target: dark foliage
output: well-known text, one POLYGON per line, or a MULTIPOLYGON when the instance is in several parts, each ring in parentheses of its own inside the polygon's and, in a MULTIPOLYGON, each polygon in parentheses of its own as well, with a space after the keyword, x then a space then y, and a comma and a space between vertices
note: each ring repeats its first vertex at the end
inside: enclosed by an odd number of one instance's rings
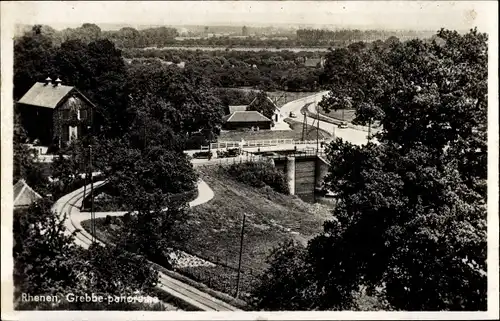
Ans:
MULTIPOLYGON (((392 41, 386 46, 355 46, 330 53, 325 69, 332 92, 323 102, 323 107, 334 109, 347 105, 355 109, 357 122, 370 124, 374 120, 380 120, 383 128, 376 136, 378 142, 355 146, 340 139, 333 142, 326 148, 331 170, 325 180, 326 188, 336 195, 337 201, 332 220, 324 224, 324 232, 309 242, 304 260, 301 254, 290 254, 291 259, 273 258, 269 275, 276 269, 284 270, 283 265, 303 275, 297 289, 279 303, 259 292, 259 308, 288 309, 360 309, 358 299, 363 293, 380 300, 380 306, 397 310, 423 311, 460 310, 485 310, 487 301, 486 254, 486 168, 487 35, 474 30, 462 35, 452 31, 440 30, 432 43, 415 40, 404 42, 392 41)), ((290 280, 274 273, 274 277, 264 276, 261 290, 268 287, 271 294, 286 286, 290 280)), ((291 253, 283 246, 284 253, 291 253)))
POLYGON ((233 164, 225 169, 230 175, 239 181, 244 182, 252 186, 260 188, 267 185, 279 193, 289 194, 288 184, 284 173, 268 163, 262 162, 251 162, 247 163, 233 164))

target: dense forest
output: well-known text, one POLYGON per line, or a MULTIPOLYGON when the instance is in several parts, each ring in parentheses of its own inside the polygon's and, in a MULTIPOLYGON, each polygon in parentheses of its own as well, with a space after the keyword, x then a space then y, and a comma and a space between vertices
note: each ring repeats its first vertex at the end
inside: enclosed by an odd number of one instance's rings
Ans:
POLYGON ((152 64, 159 65, 166 62, 184 62, 186 67, 197 71, 210 79, 213 85, 219 87, 251 87, 268 90, 310 91, 314 89, 314 83, 318 81, 321 70, 317 68, 305 67, 305 60, 318 58, 318 54, 309 52, 295 53, 288 51, 277 52, 261 51, 256 52, 250 51, 204 51, 156 49, 146 50, 131 49, 124 51, 124 56, 132 57, 126 60, 131 64, 152 64))
POLYGON ((326 152, 330 167, 323 186, 336 196, 336 205, 322 232, 305 246, 291 242, 276 248, 269 261, 270 265, 255 293, 257 308, 269 310, 331 310, 474 311, 487 309, 487 246, 486 209, 487 187, 488 36, 474 29, 463 36, 456 31, 440 30, 437 34, 438 41, 427 43, 420 40, 394 42, 388 47, 370 47, 357 46, 333 51, 326 56, 325 79, 330 93, 319 103, 326 111, 345 107, 354 108, 356 112, 355 122, 368 125, 378 120, 382 124, 381 129, 366 145, 358 146, 339 138, 328 145, 326 152))

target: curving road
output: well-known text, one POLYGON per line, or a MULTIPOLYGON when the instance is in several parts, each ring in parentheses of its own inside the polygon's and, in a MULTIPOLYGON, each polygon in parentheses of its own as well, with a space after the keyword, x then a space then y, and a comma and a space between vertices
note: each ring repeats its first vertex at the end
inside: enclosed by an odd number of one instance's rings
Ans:
MULTIPOLYGON (((57 200, 53 207, 53 211, 62 218, 64 218, 66 233, 70 234, 76 231, 75 238, 75 243, 87 249, 92 242, 92 236, 80 226, 82 221, 90 219, 90 213, 86 212, 82 213, 80 210, 84 195, 84 186, 68 194, 57 200)), ((158 287, 173 296, 178 298, 203 311, 238 311, 240 310, 194 287, 173 278, 159 271, 159 282, 158 287)), ((190 206, 197 206, 209 201, 215 196, 211 189, 202 179, 198 183, 198 197, 194 200, 190 202, 190 206)), ((96 213, 96 218, 108 216, 121 216, 128 212, 104 212, 102 213, 96 213)), ((101 186, 105 181, 94 182, 94 188, 101 186)), ((97 242, 103 245, 103 243, 97 240, 97 242)), ((89 189, 90 185, 85 188, 89 189)))
MULTIPOLYGON (((290 112, 294 112, 298 117, 293 120, 303 123, 304 119, 301 110, 305 104, 312 103, 309 107, 310 112, 316 113, 316 104, 320 102, 323 96, 327 95, 329 91, 324 91, 316 94, 292 101, 282 106, 279 112, 285 117, 289 117, 290 112)), ((334 134, 335 137, 339 137, 356 145, 362 145, 367 143, 367 132, 352 128, 339 128, 338 126, 331 123, 319 120, 319 128, 324 130, 331 134, 334 134)), ((317 119, 307 116, 307 124, 310 125, 314 123, 315 128, 317 123, 317 119)))

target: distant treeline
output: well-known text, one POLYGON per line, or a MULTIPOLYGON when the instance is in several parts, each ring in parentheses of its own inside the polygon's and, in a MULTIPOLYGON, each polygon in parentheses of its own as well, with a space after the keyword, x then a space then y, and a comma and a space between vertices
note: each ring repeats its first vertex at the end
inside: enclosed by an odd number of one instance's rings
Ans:
MULTIPOLYGON (((177 46, 210 46, 237 47, 257 47, 276 48, 299 47, 331 47, 336 48, 346 46, 354 42, 363 41, 369 42, 377 40, 385 40, 391 37, 396 37, 402 40, 419 37, 423 38, 432 36, 433 32, 397 31, 367 30, 367 31, 345 29, 333 31, 320 29, 297 29, 295 37, 291 34, 280 39, 272 38, 274 36, 252 36, 236 38, 227 36, 217 36, 213 37, 176 39, 179 35, 178 29, 168 27, 158 27, 138 30, 130 27, 125 27, 118 30, 103 30, 95 24, 85 23, 79 28, 67 28, 60 31, 46 25, 42 25, 42 32, 51 38, 55 46, 69 40, 80 40, 85 43, 104 38, 110 40, 119 48, 135 48, 177 46)), ((30 30, 32 26, 25 26, 18 30, 19 35, 23 33, 23 28, 30 30)))
MULTIPOLYGON (((67 41, 72 40, 79 40, 85 43, 89 43, 101 39, 107 39, 113 42, 118 48, 142 48, 152 46, 165 46, 169 44, 176 43, 174 39, 178 34, 175 28, 162 27, 139 30, 133 28, 127 27, 117 30, 102 31, 100 27, 95 24, 84 23, 81 27, 75 28, 67 28, 60 31, 46 25, 41 26, 41 30, 43 34, 50 37, 54 45, 58 46, 67 41)), ((32 27, 27 27, 28 31, 32 27)))
POLYGON ((348 44, 355 42, 362 41, 369 42, 379 40, 385 40, 389 38, 394 37, 404 40, 412 38, 427 38, 432 36, 436 33, 433 31, 396 31, 374 30, 366 30, 348 29, 336 30, 314 29, 299 29, 296 33, 297 41, 303 44, 327 45, 348 44))

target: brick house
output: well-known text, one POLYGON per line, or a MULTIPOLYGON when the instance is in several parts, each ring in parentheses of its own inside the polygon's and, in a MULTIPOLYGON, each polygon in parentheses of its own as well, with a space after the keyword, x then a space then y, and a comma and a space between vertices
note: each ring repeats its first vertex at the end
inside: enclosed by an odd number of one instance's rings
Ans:
POLYGON ((86 135, 91 129, 95 112, 95 105, 73 86, 62 85, 59 77, 53 84, 51 79, 47 78, 44 82, 37 82, 30 89, 16 104, 16 110, 20 115, 22 124, 30 141, 39 140, 38 145, 46 146, 55 145, 61 147, 66 145, 73 140, 86 135))

